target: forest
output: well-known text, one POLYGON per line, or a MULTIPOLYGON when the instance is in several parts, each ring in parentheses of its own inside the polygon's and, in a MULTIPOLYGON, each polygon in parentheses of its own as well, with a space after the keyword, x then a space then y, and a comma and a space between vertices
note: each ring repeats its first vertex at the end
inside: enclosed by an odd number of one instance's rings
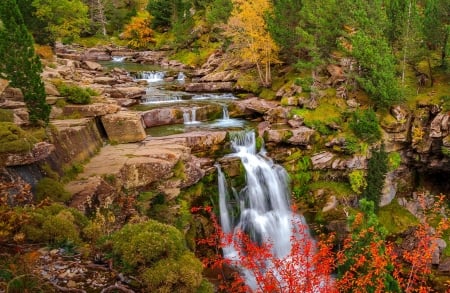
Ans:
POLYGON ((2 0, 0 4, 0 292, 443 292, 450 292, 450 183, 450 0, 76 0, 2 0), (276 194, 260 200, 268 211, 254 222, 247 220, 263 209, 251 199, 280 184, 276 194), (161 85, 120 64, 128 63, 151 68, 140 73, 159 79, 161 85), (286 235, 288 251, 281 253, 277 238, 286 235), (218 129, 218 123, 231 120, 239 124, 218 129), (150 130, 171 131, 182 126, 183 131, 161 135, 150 130), (274 219, 275 228, 257 225, 274 219), (283 234, 266 235, 271 228, 283 234))

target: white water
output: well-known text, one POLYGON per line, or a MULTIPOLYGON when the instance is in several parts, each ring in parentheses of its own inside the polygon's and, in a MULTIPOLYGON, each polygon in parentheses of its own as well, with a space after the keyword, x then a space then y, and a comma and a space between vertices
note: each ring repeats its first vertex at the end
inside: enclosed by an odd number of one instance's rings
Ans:
POLYGON ((185 126, 186 125, 197 124, 201 122, 197 121, 196 120, 196 111, 197 109, 195 107, 190 109, 184 110, 183 117, 185 126))
POLYGON ((165 76, 165 73, 160 71, 144 71, 138 73, 136 79, 141 80, 145 80, 148 82, 156 82, 163 81, 165 76))
POLYGON ((183 72, 179 72, 177 76, 177 81, 182 82, 186 81, 185 80, 185 74, 183 72))
MULTIPOLYGON (((254 132, 248 132, 233 139, 232 146, 234 153, 228 156, 239 157, 246 171, 246 185, 239 193, 235 192, 234 197, 238 199, 230 199, 230 193, 227 187, 227 183, 219 165, 217 165, 218 175, 220 216, 222 228, 225 233, 244 231, 249 234, 252 239, 259 242, 272 241, 272 254, 278 258, 283 258, 289 255, 291 248, 291 241, 292 237, 299 239, 305 236, 295 232, 298 224, 302 223, 306 225, 304 219, 291 211, 289 199, 289 182, 287 173, 281 165, 274 164, 272 160, 266 156, 264 150, 256 154, 256 144, 254 132), (237 218, 230 213, 238 208, 240 213, 237 218)), ((238 252, 233 245, 223 249, 224 257, 233 261, 239 266, 238 252)), ((255 288, 256 284, 251 272, 243 271, 249 286, 255 288)))
POLYGON ((122 62, 124 61, 126 57, 124 56, 112 56, 112 61, 115 62, 122 62))

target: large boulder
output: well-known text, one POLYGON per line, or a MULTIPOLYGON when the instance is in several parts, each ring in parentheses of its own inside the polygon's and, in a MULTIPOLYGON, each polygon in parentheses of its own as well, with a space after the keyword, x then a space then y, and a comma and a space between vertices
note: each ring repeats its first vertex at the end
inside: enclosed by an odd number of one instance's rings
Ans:
POLYGON ((78 115, 82 117, 90 117, 103 116, 109 114, 117 113, 121 109, 117 104, 109 103, 92 103, 94 104, 82 105, 66 105, 63 109, 63 115, 68 116, 74 115, 78 115))
POLYGON ((101 71, 103 70, 103 66, 100 64, 96 62, 86 60, 81 63, 81 67, 88 70, 95 71, 101 71))
POLYGON ((124 143, 141 141, 145 139, 147 135, 146 135, 142 118, 140 114, 135 112, 122 111, 117 113, 105 115, 101 119, 109 140, 119 143, 124 143))
POLYGON ((269 101, 255 97, 244 100, 236 101, 234 103, 236 107, 242 109, 241 112, 252 112, 260 114, 264 114, 270 110, 279 106, 279 103, 275 101, 269 101))
POLYGON ((282 142, 292 144, 292 145, 307 146, 311 144, 313 136, 315 132, 314 130, 304 126, 299 127, 294 129, 269 129, 265 131, 264 135, 265 141, 269 142, 278 143, 282 142))
POLYGON ((233 87, 234 83, 232 82, 192 82, 194 83, 189 83, 185 85, 185 90, 188 92, 229 92, 233 91, 233 87))
POLYGON ((107 92, 110 94, 111 98, 118 99, 139 99, 146 95, 146 91, 144 88, 140 87, 133 86, 127 87, 129 86, 125 86, 123 87, 113 87, 109 89, 105 92, 107 92))
POLYGON ((71 200, 69 206, 77 209, 81 211, 86 214, 94 214, 97 208, 107 208, 113 203, 116 192, 116 189, 109 184, 102 178, 98 176, 94 176, 89 178, 71 182, 66 185, 65 189, 72 194, 71 200))

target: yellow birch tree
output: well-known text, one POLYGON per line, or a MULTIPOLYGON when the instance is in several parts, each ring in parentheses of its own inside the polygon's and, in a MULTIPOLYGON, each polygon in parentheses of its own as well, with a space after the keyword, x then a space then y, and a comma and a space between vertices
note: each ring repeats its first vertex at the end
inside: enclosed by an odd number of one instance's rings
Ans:
POLYGON ((271 13, 272 7, 270 0, 232 0, 233 6, 232 12, 226 27, 226 35, 233 39, 235 53, 243 60, 255 64, 258 72, 259 78, 263 86, 269 86, 271 83, 271 64, 279 62, 278 57, 279 48, 272 38, 267 28, 267 24, 265 18, 266 13, 271 13))

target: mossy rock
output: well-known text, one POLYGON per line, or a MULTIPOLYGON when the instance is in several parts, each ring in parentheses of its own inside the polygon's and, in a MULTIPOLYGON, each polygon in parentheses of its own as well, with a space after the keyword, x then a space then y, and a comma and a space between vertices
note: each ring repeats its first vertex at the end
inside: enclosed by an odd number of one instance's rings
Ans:
POLYGON ((10 152, 13 153, 19 153, 29 151, 31 150, 33 146, 38 140, 13 123, 7 122, 0 122, 0 153, 6 153, 10 152))
POLYGON ((399 204, 397 200, 393 200, 389 205, 379 208, 378 215, 379 221, 387 230, 389 234, 395 234, 400 233, 404 231, 408 228, 416 225, 419 223, 418 219, 405 208, 399 204))

